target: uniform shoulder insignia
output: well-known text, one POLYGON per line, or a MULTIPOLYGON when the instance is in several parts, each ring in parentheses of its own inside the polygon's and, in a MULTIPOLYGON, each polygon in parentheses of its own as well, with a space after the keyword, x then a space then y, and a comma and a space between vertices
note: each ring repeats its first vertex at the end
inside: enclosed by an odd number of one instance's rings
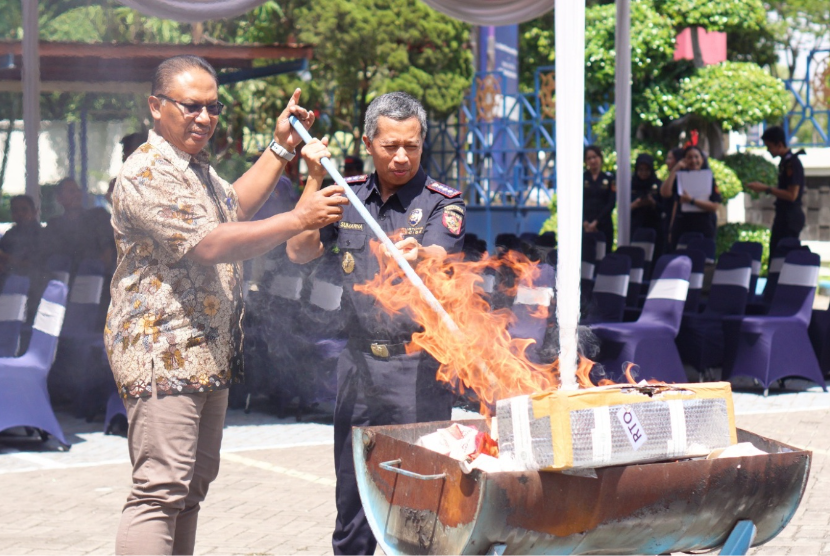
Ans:
POLYGON ((433 182, 426 185, 427 188, 444 196, 448 198, 453 198, 461 195, 461 191, 455 189, 441 183, 437 182, 433 182))
POLYGON ((347 184, 353 185, 360 184, 368 180, 369 175, 364 174, 362 175, 351 176, 343 179, 347 184))

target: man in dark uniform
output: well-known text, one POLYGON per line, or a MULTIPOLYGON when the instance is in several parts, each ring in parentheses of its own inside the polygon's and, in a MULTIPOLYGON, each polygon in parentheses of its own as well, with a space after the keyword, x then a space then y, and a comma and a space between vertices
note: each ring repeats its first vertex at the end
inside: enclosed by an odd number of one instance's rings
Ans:
POLYGON ((780 240, 787 237, 798 238, 805 223, 805 217, 802 205, 802 199, 805 187, 805 175, 803 165, 797 157, 805 152, 793 153, 788 146, 784 130, 777 125, 766 129, 761 137, 769 153, 774 157, 780 157, 778 181, 777 188, 758 182, 751 182, 747 184, 748 188, 756 192, 765 192, 776 197, 775 204, 775 212, 769 248, 772 254, 780 240))
MULTIPOLYGON (((399 424, 446 420, 451 417, 452 393, 435 379, 438 363, 424 351, 406 355, 406 344, 420 327, 406 314, 390 315, 377 308, 373 297, 353 291, 355 285, 365 283, 380 271, 377 259, 370 249, 371 231, 353 206, 347 206, 338 225, 323 231, 325 237, 330 232, 339 255, 343 289, 342 304, 350 341, 338 360, 338 387, 334 421, 335 433, 336 501, 338 513, 333 538, 334 554, 372 554, 377 546, 362 509, 356 482, 352 453, 351 428, 355 426, 399 424)), ((465 208, 460 192, 430 179, 419 165, 426 131, 426 114, 419 102, 405 93, 389 93, 376 98, 367 109, 364 142, 376 169, 376 173, 348 178, 353 190, 387 234, 399 234, 404 238, 396 244, 413 265, 421 257, 444 256, 461 250, 464 238, 465 208)), ((302 263, 314 259, 325 252, 320 232, 303 234, 288 243, 287 251, 292 260, 302 263)), ((310 168, 308 187, 319 187, 324 175, 318 159, 329 155, 325 143, 314 140, 302 152, 310 168)))

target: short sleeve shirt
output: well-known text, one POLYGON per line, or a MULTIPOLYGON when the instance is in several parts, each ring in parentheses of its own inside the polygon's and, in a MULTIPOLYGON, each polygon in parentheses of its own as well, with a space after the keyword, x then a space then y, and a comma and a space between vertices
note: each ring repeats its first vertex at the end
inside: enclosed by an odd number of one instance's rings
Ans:
POLYGON ((775 204, 779 211, 786 211, 795 206, 801 206, 805 187, 805 174, 803 166, 798 156, 789 150, 782 158, 779 164, 778 188, 786 190, 793 185, 799 185, 799 190, 798 195, 795 201, 788 201, 776 198, 775 204))
MULTIPOLYGON (((414 237, 422 246, 439 245, 449 253, 461 252, 465 233, 466 211, 461 192, 430 179, 421 168, 414 178, 383 202, 376 174, 353 177, 347 179, 356 194, 386 233, 400 239, 414 237)), ((362 284, 371 279, 379 272, 378 262, 370 247, 370 242, 375 236, 351 204, 344 208, 343 218, 334 227, 332 236, 340 261, 340 270, 343 286, 344 307, 348 331, 353 337, 397 343, 409 341, 413 333, 420 331, 420 326, 406 313, 390 315, 375 305, 374 296, 354 291, 354 285, 362 284)))
POLYGON ((237 221, 238 199, 233 187, 219 177, 210 166, 205 152, 192 156, 177 149, 152 130, 147 141, 123 165, 114 189, 112 223, 115 235, 118 259, 111 287, 112 298, 105 330, 105 345, 119 390, 124 397, 143 397, 151 395, 153 384, 160 395, 202 392, 227 388, 231 381, 241 379, 242 311, 242 269, 239 263, 202 265, 184 256, 221 223, 237 221))

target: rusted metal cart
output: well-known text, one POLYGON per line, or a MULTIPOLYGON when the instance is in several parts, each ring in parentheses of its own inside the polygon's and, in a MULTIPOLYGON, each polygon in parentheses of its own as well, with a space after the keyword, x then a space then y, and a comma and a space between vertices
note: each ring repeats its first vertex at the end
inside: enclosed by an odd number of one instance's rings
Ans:
MULTIPOLYGON (((552 472, 463 473, 458 461, 415 445, 419 437, 453 422, 353 428, 354 458, 361 498, 369 523, 385 554, 656 554, 713 549, 726 545, 722 553, 739 554, 776 536, 792 518, 805 490, 812 454, 739 429, 738 442, 750 442, 768 455, 711 460, 699 459, 610 467, 596 470, 597 479, 552 472)), ((487 431, 485 420, 462 421, 466 425, 487 431)))

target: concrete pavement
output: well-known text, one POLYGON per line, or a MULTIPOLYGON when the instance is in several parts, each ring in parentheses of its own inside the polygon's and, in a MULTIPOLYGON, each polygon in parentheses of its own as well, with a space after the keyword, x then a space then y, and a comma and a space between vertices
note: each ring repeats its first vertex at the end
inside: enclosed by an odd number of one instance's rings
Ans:
MULTIPOLYGON (((196 548, 197 554, 331 554, 330 536, 334 518, 334 482, 331 425, 280 420, 266 413, 231 410, 228 414, 221 470, 202 509, 196 548)), ((73 447, 69 452, 57 452, 51 442, 44 446, 31 438, 14 441, 0 436, 0 554, 112 554, 119 515, 130 485, 130 470, 124 437, 102 435, 100 422, 89 424, 66 415, 59 416, 73 447)), ((756 554, 830 554, 830 482, 825 473, 830 455, 830 396, 795 380, 786 386, 801 391, 772 391, 768 399, 751 392, 736 392, 735 399, 738 426, 793 445, 814 450, 813 467, 804 500, 791 523, 776 539, 752 552, 756 554)))

